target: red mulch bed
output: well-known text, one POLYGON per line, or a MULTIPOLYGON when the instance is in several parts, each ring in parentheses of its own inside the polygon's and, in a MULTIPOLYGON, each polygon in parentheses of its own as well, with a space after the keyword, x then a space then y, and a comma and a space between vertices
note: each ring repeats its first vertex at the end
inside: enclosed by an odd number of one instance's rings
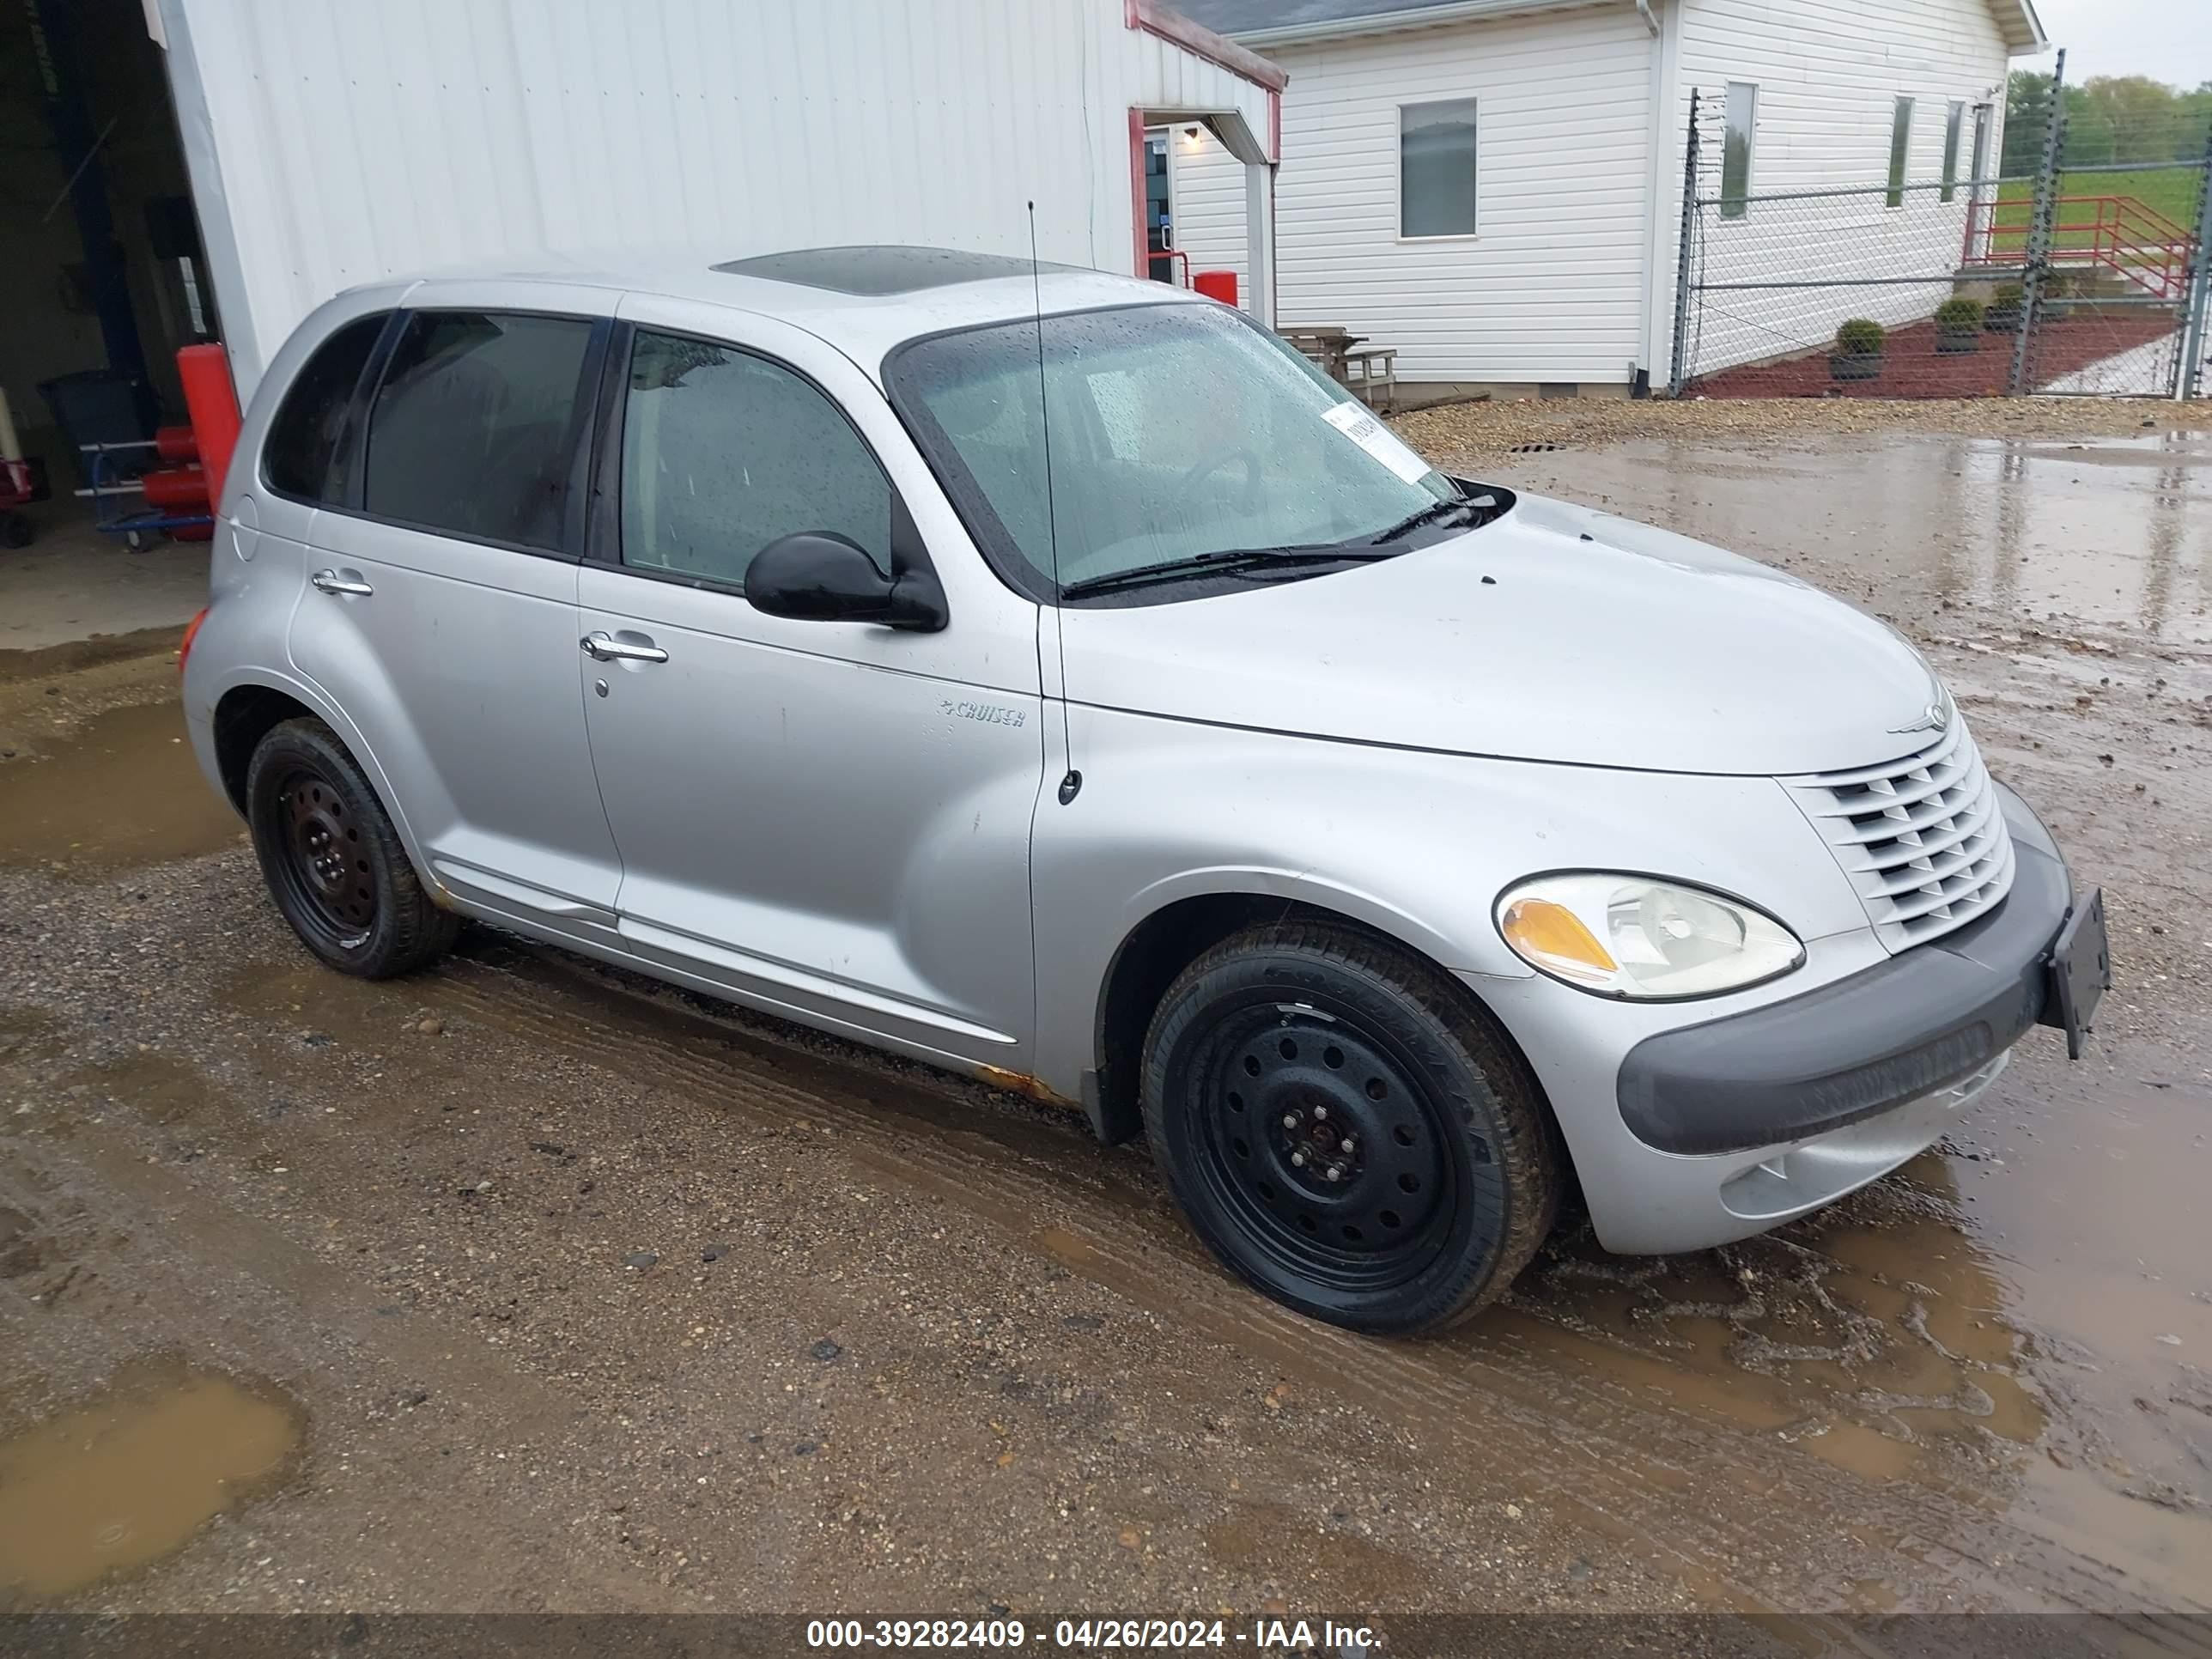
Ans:
MULTIPOLYGON (((2015 338, 2011 333, 1984 333, 1979 351, 1954 354, 1936 352, 1935 324, 1931 319, 1890 330, 1881 370, 1873 380, 1842 382, 1830 378, 1826 348, 1811 355, 1768 364, 1735 368, 1698 378, 1689 388, 1693 393, 1718 398, 1835 397, 1966 398, 2002 395, 2008 381, 2015 338)), ((2042 386, 2107 358, 2169 336, 2176 326, 2176 316, 2160 310, 2131 308, 2125 313, 2087 314, 2045 321, 2031 347, 2031 374, 2042 386)))

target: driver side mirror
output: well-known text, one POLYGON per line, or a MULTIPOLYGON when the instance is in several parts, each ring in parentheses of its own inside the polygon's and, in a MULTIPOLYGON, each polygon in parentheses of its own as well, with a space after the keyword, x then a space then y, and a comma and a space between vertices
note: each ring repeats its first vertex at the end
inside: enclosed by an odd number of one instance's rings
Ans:
POLYGON ((927 568, 907 568, 887 577, 857 544, 841 535, 824 532, 797 533, 781 538, 762 549, 751 560, 742 581, 745 599, 763 613, 799 620, 863 622, 915 631, 938 631, 947 626, 949 614, 939 580, 927 568))

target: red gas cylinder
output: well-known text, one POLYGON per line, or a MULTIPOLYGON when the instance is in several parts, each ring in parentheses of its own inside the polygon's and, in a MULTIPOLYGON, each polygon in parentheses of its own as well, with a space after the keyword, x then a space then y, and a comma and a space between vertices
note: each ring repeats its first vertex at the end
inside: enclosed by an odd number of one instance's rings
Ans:
POLYGON ((204 468, 196 463, 180 466, 147 471, 140 479, 147 505, 166 514, 207 513, 210 479, 204 468))
POLYGON ((164 463, 173 465, 195 461, 199 458, 193 428, 187 424, 159 427, 155 435, 158 457, 164 463))
POLYGON ((1199 270, 1192 279, 1192 286, 1197 292, 1233 307, 1238 303, 1238 282, 1236 271, 1222 270, 1199 270))
POLYGON ((200 459, 207 472, 206 492, 209 501, 220 499, 226 471, 242 422, 225 350, 219 343, 182 347, 177 354, 178 367, 200 459))

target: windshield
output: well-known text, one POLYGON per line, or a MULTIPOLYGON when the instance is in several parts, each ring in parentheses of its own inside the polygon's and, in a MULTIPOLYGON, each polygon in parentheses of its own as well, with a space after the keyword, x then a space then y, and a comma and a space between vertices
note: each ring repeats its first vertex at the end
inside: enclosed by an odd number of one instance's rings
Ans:
POLYGON ((890 392, 976 538, 1004 572, 1041 597, 1128 572, 1243 550, 1312 549, 1365 543, 1457 496, 1456 488, 1403 445, 1363 406, 1284 343, 1223 306, 1166 303, 1045 317, 1042 324, 1044 399, 1040 398, 1039 324, 1025 319, 925 338, 894 352, 886 367, 890 392), (1051 525, 1048 531, 1045 436, 1048 415, 1051 525))

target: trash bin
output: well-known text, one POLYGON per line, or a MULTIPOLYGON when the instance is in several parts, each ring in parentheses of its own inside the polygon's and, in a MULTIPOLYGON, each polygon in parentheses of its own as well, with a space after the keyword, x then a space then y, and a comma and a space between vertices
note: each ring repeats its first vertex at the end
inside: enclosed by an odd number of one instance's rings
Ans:
POLYGON ((1199 293, 1233 307, 1238 304, 1238 282, 1236 271, 1224 270, 1199 270, 1193 278, 1192 286, 1199 293))
MULTIPOLYGON (((145 382, 120 371, 104 368, 75 372, 40 382, 38 388, 62 434, 80 483, 90 483, 90 459, 82 452, 82 445, 143 442, 152 438, 156 422, 155 402, 145 382)), ((150 447, 110 457, 103 474, 106 478, 133 477, 159 460, 155 451, 150 447)))

